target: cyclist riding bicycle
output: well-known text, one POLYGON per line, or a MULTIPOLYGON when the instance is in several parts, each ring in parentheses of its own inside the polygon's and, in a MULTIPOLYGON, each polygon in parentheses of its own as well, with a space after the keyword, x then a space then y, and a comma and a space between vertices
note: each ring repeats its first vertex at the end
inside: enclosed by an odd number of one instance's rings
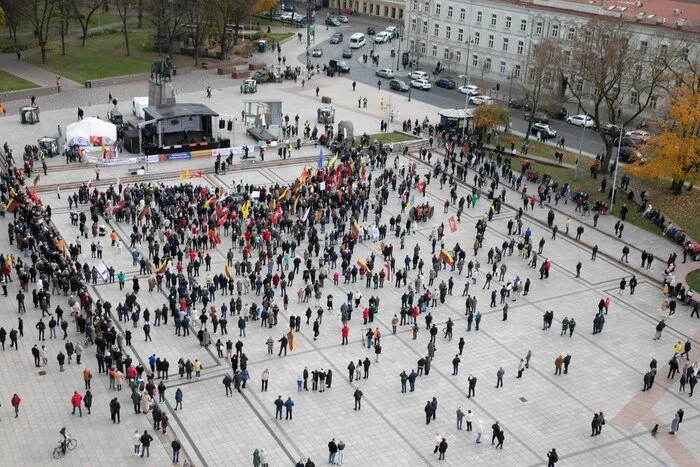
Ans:
POLYGON ((65 455, 66 450, 67 442, 69 436, 66 432, 66 427, 62 427, 62 428, 59 433, 61 434, 61 438, 59 441, 62 450, 65 455))

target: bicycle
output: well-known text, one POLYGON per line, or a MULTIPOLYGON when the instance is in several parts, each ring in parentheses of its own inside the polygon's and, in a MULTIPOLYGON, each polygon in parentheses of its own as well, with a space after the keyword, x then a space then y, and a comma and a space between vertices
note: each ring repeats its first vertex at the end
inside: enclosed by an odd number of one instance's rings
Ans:
POLYGON ((54 449, 53 454, 53 459, 59 459, 65 455, 66 451, 71 451, 76 448, 78 443, 76 439, 72 438, 68 434, 65 444, 65 450, 61 441, 58 442, 58 446, 54 449))

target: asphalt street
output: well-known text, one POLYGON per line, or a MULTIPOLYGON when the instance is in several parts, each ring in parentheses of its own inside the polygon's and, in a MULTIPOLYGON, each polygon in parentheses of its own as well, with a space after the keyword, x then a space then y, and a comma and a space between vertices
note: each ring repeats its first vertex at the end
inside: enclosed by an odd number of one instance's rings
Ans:
MULTIPOLYGON (((392 43, 374 44, 374 36, 367 36, 367 44, 361 48, 352 50, 352 58, 344 59, 350 67, 350 72, 341 76, 349 80, 348 87, 352 81, 375 86, 380 79, 384 90, 408 99, 408 93, 388 89, 389 80, 375 76, 376 70, 387 67, 392 68, 396 73, 396 77, 408 82, 408 70, 397 71, 399 55, 391 59, 391 50, 397 45, 392 43), (363 54, 369 54, 372 48, 380 58, 378 66, 373 65, 370 59, 365 65, 362 59, 363 54)), ((373 26, 378 33, 384 28, 394 24, 380 19, 361 17, 350 17, 348 22, 339 27, 329 29, 343 34, 343 43, 331 44, 327 41, 313 44, 312 48, 320 47, 324 54, 320 57, 311 57, 311 64, 319 64, 321 68, 332 58, 342 59, 343 50, 350 49, 349 42, 350 35, 357 32, 367 33, 367 26, 373 26)), ((557 138, 564 137, 566 146, 575 151, 581 146, 583 152, 593 155, 604 152, 604 146, 598 134, 590 129, 583 132, 581 128, 568 124, 564 121, 551 118, 550 125, 557 133, 557 138)), ((461 108, 465 106, 465 95, 458 93, 456 89, 450 90, 434 86, 428 91, 411 89, 411 98, 423 102, 442 108, 461 108)), ((522 110, 510 109, 512 129, 516 132, 526 133, 528 122, 523 118, 524 114, 522 110)), ((500 92, 492 95, 498 104, 506 106, 508 102, 508 83, 501 83, 500 92)), ((457 77, 461 74, 453 70, 449 70, 449 75, 460 86, 464 84, 463 80, 457 77)), ((482 89, 494 88, 495 83, 484 79, 482 89)), ((482 85, 481 76, 472 76, 471 84, 482 85)), ((317 18, 321 28, 325 15, 319 14, 317 18)), ((513 99, 520 97, 513 88, 511 95, 513 99)), ((303 63, 305 59, 303 54, 299 56, 299 61, 303 63)), ((570 116, 577 109, 568 108, 570 116)), ((401 51, 406 49, 405 42, 401 44, 401 51)), ((427 67, 423 70, 430 74, 432 70, 427 67)))

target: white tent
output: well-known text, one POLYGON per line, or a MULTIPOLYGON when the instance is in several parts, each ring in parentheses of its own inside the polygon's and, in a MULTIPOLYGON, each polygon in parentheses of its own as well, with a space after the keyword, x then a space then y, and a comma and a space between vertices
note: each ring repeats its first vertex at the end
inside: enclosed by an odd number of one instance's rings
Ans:
POLYGON ((115 143, 117 139, 117 130, 115 125, 94 117, 90 117, 71 124, 66 127, 66 143, 71 146, 76 144, 80 146, 99 145, 103 143, 108 146, 115 143))

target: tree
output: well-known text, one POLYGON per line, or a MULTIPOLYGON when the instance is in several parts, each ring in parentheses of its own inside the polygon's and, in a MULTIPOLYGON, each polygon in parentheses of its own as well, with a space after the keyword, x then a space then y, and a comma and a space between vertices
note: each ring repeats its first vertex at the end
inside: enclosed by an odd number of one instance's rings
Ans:
POLYGON ((25 6, 20 10, 22 15, 27 19, 35 31, 41 55, 42 64, 46 64, 46 49, 48 44, 49 30, 53 17, 56 4, 55 0, 29 0, 22 4, 25 6))
POLYGON ((504 126, 508 124, 509 120, 509 114, 508 109, 495 105, 482 104, 474 109, 473 118, 473 124, 476 129, 477 133, 485 132, 502 125, 504 126))
POLYGON ((130 0, 115 0, 116 7, 122 23, 123 33, 125 41, 126 49, 126 55, 130 57, 130 49, 129 45, 127 24, 129 11, 131 8, 131 4, 130 0))
POLYGON ((188 37, 191 41, 194 48, 195 67, 199 66, 200 49, 209 35, 212 23, 213 16, 213 12, 208 0, 191 0, 187 3, 186 14, 186 19, 187 23, 186 28, 188 32, 188 37))
POLYGON ((1 5, 0 7, 0 28, 4 27, 6 23, 5 12, 1 5))
POLYGON ((614 136, 600 130, 606 122, 625 127, 652 105, 655 106, 660 96, 668 86, 671 75, 668 70, 680 58, 681 42, 662 38, 660 47, 652 51, 631 42, 629 37, 635 37, 628 25, 619 20, 590 20, 579 32, 575 40, 560 43, 561 50, 556 55, 562 79, 568 83, 568 91, 583 112, 590 116, 605 146, 603 166, 608 167, 614 147, 614 136))
POLYGON ((17 42, 17 31, 20 21, 24 4, 22 0, 0 0, 0 7, 4 14, 4 26, 8 27, 10 38, 14 39, 15 45, 17 42))
POLYGON ((162 54, 162 46, 164 42, 167 44, 168 52, 172 53, 173 42, 176 36, 182 32, 187 11, 187 0, 151 0, 149 3, 149 18, 156 28, 158 54, 162 54))
POLYGON ((214 0, 216 11, 216 25, 220 39, 221 51, 221 58, 227 58, 230 45, 237 46, 241 21, 252 12, 254 5, 244 0, 214 0), (228 39, 232 33, 232 40, 228 39))
POLYGON ((672 186, 674 193, 679 194, 685 183, 689 182, 691 186, 698 182, 700 174, 700 82, 696 73, 688 73, 682 84, 673 91, 671 102, 666 112, 665 119, 661 124, 662 131, 659 135, 648 140, 645 149, 650 159, 635 164, 631 167, 631 171, 639 175, 656 178, 669 178, 673 181, 672 186))
POLYGON ((543 88, 551 84, 553 76, 557 74, 556 63, 555 57, 559 50, 554 41, 549 38, 541 43, 533 45, 529 61, 531 65, 530 69, 526 71, 523 81, 523 85, 526 90, 526 95, 532 106, 529 114, 527 130, 525 136, 526 141, 530 137, 534 114, 540 109, 540 102, 542 95, 543 88))
POLYGON ((80 24, 82 33, 82 46, 85 46, 88 35, 88 30, 90 21, 94 13, 104 5, 106 0, 71 0, 71 5, 75 16, 78 20, 80 24))
POLYGON ((270 18, 272 18, 273 13, 279 3, 278 0, 257 0, 256 7, 255 5, 255 10, 258 14, 269 13, 270 18))

